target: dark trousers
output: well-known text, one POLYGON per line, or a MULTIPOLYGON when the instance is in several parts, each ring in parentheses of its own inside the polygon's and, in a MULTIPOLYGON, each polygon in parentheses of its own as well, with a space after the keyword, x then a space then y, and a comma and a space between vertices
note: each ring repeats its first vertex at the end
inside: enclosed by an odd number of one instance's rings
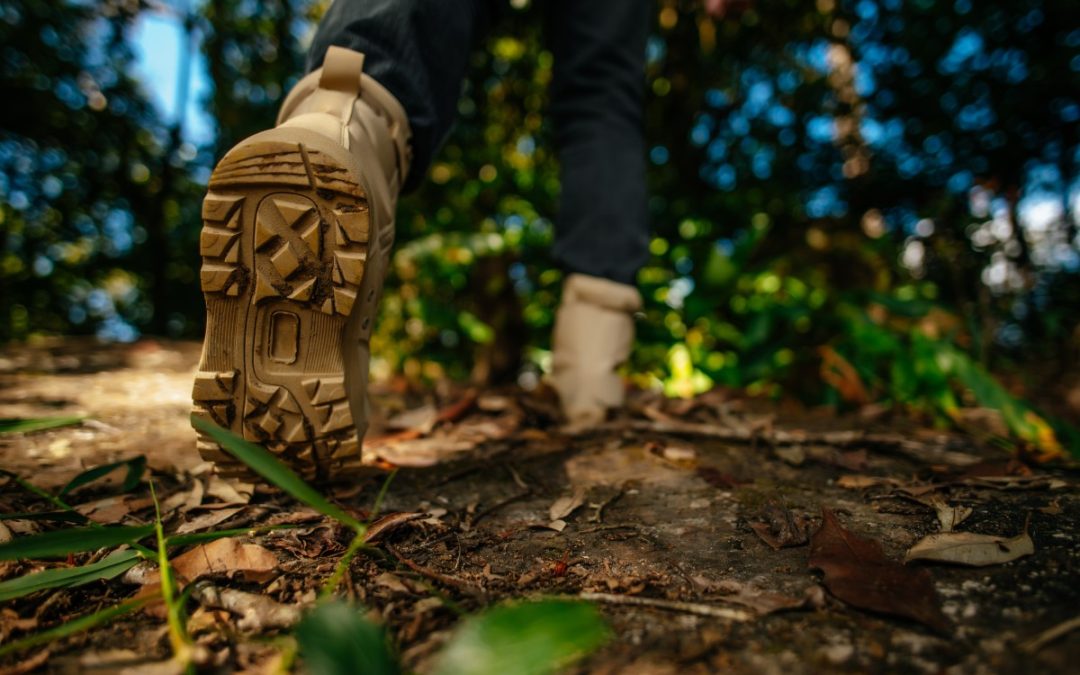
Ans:
MULTIPOLYGON (((649 234, 645 182, 645 151, 643 133, 644 69, 649 6, 647 0, 540 0, 548 13, 548 37, 555 60, 551 93, 551 111, 561 172, 561 191, 554 249, 555 259, 567 270, 631 284, 648 255, 649 234)), ((318 68, 331 44, 346 47, 365 53, 365 71, 396 95, 408 114, 412 129, 414 161, 405 187, 415 187, 424 177, 432 158, 451 129, 471 46, 487 20, 488 0, 335 0, 319 27, 309 56, 308 69, 318 68)))

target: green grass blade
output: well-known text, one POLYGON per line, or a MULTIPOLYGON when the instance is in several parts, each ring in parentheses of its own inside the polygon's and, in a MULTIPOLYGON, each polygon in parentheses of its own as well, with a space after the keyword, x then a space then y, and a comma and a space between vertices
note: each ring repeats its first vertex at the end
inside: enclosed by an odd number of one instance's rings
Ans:
POLYGON ((52 531, 28 537, 19 538, 0 546, 0 560, 30 559, 63 557, 69 554, 125 544, 132 544, 154 533, 153 525, 140 526, 102 527, 76 528, 52 531))
POLYGON ((137 610, 155 599, 152 595, 138 598, 110 607, 50 629, 4 645, 0 647, 0 658, 18 652, 65 638, 80 632, 94 628, 137 610))
POLYGON ((398 675, 402 672, 388 646, 386 636, 383 629, 362 616, 358 610, 344 602, 335 601, 320 604, 303 619, 296 629, 300 655, 308 672, 324 675, 351 675, 358 673, 369 675, 398 675))
POLYGON ((28 418, 0 418, 0 435, 8 434, 33 432, 74 425, 86 420, 86 416, 65 416, 63 417, 28 418))
POLYGON ((81 473, 72 479, 59 493, 60 498, 76 489, 99 479, 122 467, 126 467, 127 471, 122 487, 122 492, 129 492, 137 487, 145 471, 146 465, 146 458, 140 455, 134 458, 95 467, 81 473))
POLYGON ((265 449, 247 441, 199 417, 192 416, 192 424, 199 430, 209 435, 224 449, 255 472, 293 497, 325 515, 351 527, 360 532, 366 531, 363 524, 329 501, 265 449))
POLYGON ((78 523, 82 524, 88 522, 88 518, 77 512, 73 511, 44 511, 40 512, 20 512, 0 514, 0 521, 11 520, 48 521, 78 523))
POLYGON ((541 675, 557 671, 601 646, 609 637, 608 628, 596 608, 588 603, 560 600, 548 600, 536 602, 521 602, 500 606, 464 620, 452 636, 440 656, 435 673, 439 675, 541 675))
POLYGON ((69 588, 100 580, 112 579, 134 566, 142 557, 132 549, 113 553, 99 562, 79 567, 51 569, 0 582, 0 602, 9 601, 42 590, 53 588, 69 588))

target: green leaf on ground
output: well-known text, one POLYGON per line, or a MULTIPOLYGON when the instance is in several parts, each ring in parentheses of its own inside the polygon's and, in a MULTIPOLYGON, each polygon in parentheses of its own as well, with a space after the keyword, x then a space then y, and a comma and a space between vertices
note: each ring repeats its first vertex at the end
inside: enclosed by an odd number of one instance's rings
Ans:
POLYGON ((402 672, 388 646, 387 638, 382 628, 365 618, 356 608, 342 601, 334 601, 320 604, 303 619, 296 629, 300 655, 308 672, 324 675, 351 675, 358 672, 367 675, 396 675, 402 672))
POLYGON ((9 434, 34 432, 78 424, 87 418, 84 416, 62 416, 60 417, 30 418, 0 418, 0 435, 9 434))
POLYGON ((92 468, 81 473, 74 478, 58 493, 62 497, 76 489, 99 479, 118 469, 126 467, 127 472, 122 487, 122 492, 129 492, 137 487, 145 471, 146 465, 146 457, 141 455, 130 459, 112 463, 92 468))
POLYGON ((85 523, 90 520, 78 512, 72 511, 43 511, 41 512, 19 512, 0 514, 0 521, 11 520, 48 521, 80 523, 85 523))
POLYGON ((192 423, 195 428, 211 436, 221 447, 255 472, 293 497, 325 515, 351 527, 362 533, 365 529, 364 525, 337 506, 333 504, 265 449, 209 422, 199 417, 192 416, 192 423))
POLYGON ((547 600, 536 602, 520 602, 500 606, 464 620, 454 633, 440 657, 436 671, 437 675, 539 675, 553 672, 588 654, 603 644, 609 637, 608 627, 594 606, 587 603, 563 600, 547 600))
POLYGON ((63 557, 69 554, 125 544, 131 544, 154 533, 154 527, 151 525, 137 526, 75 528, 47 532, 33 536, 19 538, 0 546, 0 560, 30 559, 63 557))
POLYGON ((53 588, 69 588, 100 580, 111 579, 131 568, 141 559, 140 555, 132 550, 114 552, 102 560, 92 564, 78 567, 48 569, 40 572, 0 582, 0 602, 9 601, 42 590, 53 588))

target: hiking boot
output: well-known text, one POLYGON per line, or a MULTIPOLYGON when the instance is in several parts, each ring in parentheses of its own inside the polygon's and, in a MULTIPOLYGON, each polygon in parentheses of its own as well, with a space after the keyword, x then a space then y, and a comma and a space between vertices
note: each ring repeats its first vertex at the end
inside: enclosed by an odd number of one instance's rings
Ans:
POLYGON ((622 406, 625 399, 625 390, 617 369, 628 359, 634 340, 634 324, 633 313, 641 309, 642 299, 635 287, 606 279, 573 273, 565 280, 561 303, 557 311, 553 335, 553 358, 550 382, 559 395, 560 403, 570 431, 581 430, 604 421, 609 409, 622 406))
MULTIPOLYGON (((398 193, 408 171, 410 130, 403 108, 387 90, 362 72, 363 54, 331 46, 322 68, 304 77, 285 99, 275 128, 247 138, 229 151, 215 168, 202 206, 201 283, 207 307, 207 329, 193 393, 194 414, 271 450, 305 478, 318 480, 347 473, 361 465, 361 443, 368 421, 367 387, 370 337, 394 238, 394 215, 398 193)), ((197 448, 224 475, 246 475, 247 469, 202 433, 197 448)))

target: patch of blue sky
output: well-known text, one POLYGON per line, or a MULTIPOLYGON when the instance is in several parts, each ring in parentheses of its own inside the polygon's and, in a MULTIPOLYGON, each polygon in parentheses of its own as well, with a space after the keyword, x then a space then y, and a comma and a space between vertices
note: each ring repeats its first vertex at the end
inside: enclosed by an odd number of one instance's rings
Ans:
POLYGON ((186 38, 181 19, 174 15, 147 11, 141 13, 131 31, 130 37, 136 57, 136 75, 165 119, 171 124, 182 117, 184 139, 198 146, 212 142, 216 133, 215 123, 200 102, 210 95, 212 87, 206 62, 197 44, 191 44, 191 65, 185 109, 177 110, 180 100, 180 79, 183 71, 181 61, 186 51, 183 42, 186 38))

